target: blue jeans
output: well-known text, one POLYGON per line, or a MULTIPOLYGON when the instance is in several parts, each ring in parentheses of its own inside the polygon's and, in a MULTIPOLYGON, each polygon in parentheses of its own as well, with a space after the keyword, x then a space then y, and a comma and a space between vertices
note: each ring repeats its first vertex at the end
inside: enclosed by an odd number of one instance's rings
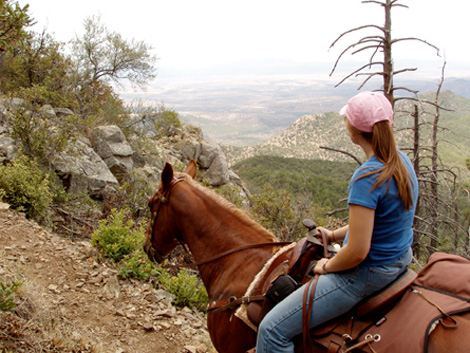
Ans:
MULTIPOLYGON (((401 256, 396 263, 377 266, 359 266, 350 270, 320 276, 316 288, 310 323, 310 329, 351 310, 360 301, 385 287, 396 279, 399 275, 405 271, 412 258, 411 248, 401 256)), ((256 353, 294 352, 293 338, 302 333, 302 304, 305 285, 298 289, 273 308, 262 321, 258 329, 256 353)))

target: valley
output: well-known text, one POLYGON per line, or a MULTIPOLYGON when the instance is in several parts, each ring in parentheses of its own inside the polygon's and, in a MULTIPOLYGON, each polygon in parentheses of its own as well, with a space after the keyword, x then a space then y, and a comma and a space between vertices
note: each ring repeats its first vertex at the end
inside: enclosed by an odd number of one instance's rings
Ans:
MULTIPOLYGON (((155 81, 154 85, 145 93, 127 91, 120 94, 127 102, 142 101, 148 105, 164 104, 166 108, 177 111, 182 121, 200 127, 206 140, 214 141, 222 145, 230 165, 256 155, 270 155, 308 159, 352 161, 347 155, 331 151, 336 148, 360 157, 359 151, 349 144, 343 129, 343 122, 337 113, 350 97, 357 93, 357 83, 353 81, 335 88, 338 79, 333 79, 324 74, 263 74, 247 73, 238 75, 220 73, 204 76, 167 76, 155 81)), ((468 144, 470 112, 469 106, 470 80, 462 78, 446 78, 441 96, 442 106, 448 110, 441 110, 441 123, 439 150, 448 165, 456 166, 466 174, 465 161, 470 155, 468 144)), ((410 116, 400 112, 407 109, 398 108, 399 113, 396 117, 397 139, 401 147, 410 147, 410 116)), ((403 86, 413 87, 421 92, 429 92, 436 89, 436 79, 427 78, 410 82, 402 82, 403 86)), ((434 112, 430 106, 422 122, 428 124, 434 112)), ((363 87, 370 90, 375 87, 363 87)))

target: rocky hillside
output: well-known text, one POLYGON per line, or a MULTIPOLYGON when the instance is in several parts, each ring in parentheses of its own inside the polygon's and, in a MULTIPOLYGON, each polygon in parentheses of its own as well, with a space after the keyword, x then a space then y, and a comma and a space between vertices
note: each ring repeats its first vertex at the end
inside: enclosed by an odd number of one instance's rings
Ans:
MULTIPOLYGON (((286 129, 275 136, 264 142, 256 145, 241 147, 223 146, 230 165, 256 155, 272 155, 284 157, 292 157, 310 159, 352 161, 352 159, 344 154, 333 152, 329 149, 337 149, 351 153, 362 159, 361 151, 350 143, 344 124, 344 118, 335 113, 323 113, 303 116, 286 129)), ((441 92, 440 101, 441 106, 447 109, 440 112, 440 120, 441 124, 439 149, 441 156, 448 165, 465 168, 465 158, 470 158, 470 147, 467 142, 470 134, 470 99, 455 94, 450 91, 441 92)), ((411 137, 410 135, 411 117, 403 112, 411 110, 410 103, 399 103, 396 108, 395 127, 397 139, 399 146, 410 146, 411 137)), ((421 116, 420 122, 426 125, 434 116, 434 109, 428 105, 425 114, 421 116)), ((422 95, 421 99, 434 101, 433 94, 422 95)), ((423 125, 423 139, 430 130, 423 125)))
MULTIPOLYGON (((7 311, 0 316, 0 352, 37 353, 54 352, 127 353, 134 352, 203 353, 214 352, 207 333, 205 314, 189 308, 177 308, 173 306, 174 296, 166 291, 158 290, 150 283, 120 278, 114 265, 106 263, 91 245, 89 235, 97 226, 97 219, 106 217, 105 201, 112 199, 116 191, 128 184, 133 184, 134 190, 141 197, 136 201, 138 209, 146 209, 146 202, 157 185, 165 162, 171 162, 176 170, 181 170, 191 158, 197 161, 201 177, 214 188, 230 185, 238 189, 241 195, 246 195, 240 179, 229 167, 221 147, 216 143, 203 140, 200 129, 182 124, 170 134, 142 134, 137 127, 132 134, 115 125, 102 125, 73 134, 62 151, 47 154, 50 168, 58 177, 69 195, 87 195, 95 213, 86 217, 79 213, 81 209, 54 207, 49 213, 50 221, 57 233, 50 231, 27 219, 24 214, 11 210, 8 204, 0 203, 0 305, 13 298, 16 305, 14 313, 7 311), (22 284, 11 293, 8 285, 16 283, 22 284), (100 201, 103 207, 95 207, 100 201)), ((22 99, 0 99, 0 164, 8 165, 19 156, 22 143, 31 136, 18 136, 13 129, 19 118, 36 122, 25 126, 34 133, 43 134, 45 145, 59 135, 62 119, 75 115, 71 110, 44 105, 37 110, 30 110, 22 99)))
POLYGON ((327 146, 331 148, 344 149, 351 153, 360 151, 348 142, 343 120, 338 114, 332 113, 324 113, 322 114, 314 114, 301 117, 285 130, 261 144, 243 147, 237 147, 223 146, 230 164, 232 165, 245 159, 258 155, 271 155, 289 158, 335 160, 352 161, 343 155, 338 155, 333 152, 319 148, 322 146, 327 146))
MULTIPOLYGON (((223 150, 217 143, 203 140, 201 129, 185 125, 173 132, 170 136, 140 133, 144 130, 138 128, 132 133, 125 135, 120 127, 114 125, 96 126, 90 131, 76 132, 69 141, 68 146, 59 153, 49 156, 49 162, 69 193, 85 192, 94 197, 101 198, 123 183, 132 181, 139 177, 144 179, 151 185, 150 190, 154 189, 158 182, 160 173, 166 161, 182 169, 192 157, 198 164, 201 174, 212 187, 219 187, 225 185, 233 185, 239 188, 241 193, 245 193, 241 181, 229 167, 223 150)), ((34 112, 28 111, 25 102, 20 99, 0 99, 0 163, 6 163, 15 159, 21 142, 14 138, 11 122, 12 116, 20 111, 23 116, 37 115, 37 121, 47 120, 59 125, 62 118, 75 115, 70 109, 57 108, 47 105, 34 112)), ((52 126, 41 127, 54 136, 56 127, 52 126)))

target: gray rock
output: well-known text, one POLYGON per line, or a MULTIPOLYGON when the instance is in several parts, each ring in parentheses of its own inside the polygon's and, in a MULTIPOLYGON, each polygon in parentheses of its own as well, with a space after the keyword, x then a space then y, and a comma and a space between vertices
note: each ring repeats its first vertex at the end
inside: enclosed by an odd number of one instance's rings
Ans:
POLYGON ((133 171, 133 160, 132 158, 133 152, 132 148, 126 139, 124 134, 118 126, 112 125, 110 126, 101 126, 94 129, 92 133, 93 137, 93 147, 96 152, 104 161, 117 180, 122 181, 133 171))
POLYGON ((207 170, 205 176, 209 181, 212 186, 221 186, 230 183, 229 172, 229 168, 223 151, 219 144, 214 142, 204 141, 201 144, 201 153, 198 160, 202 168, 207 170))
POLYGON ((58 117, 61 117, 68 116, 76 114, 71 110, 67 108, 54 108, 55 115, 58 117))
POLYGON ((56 114, 54 108, 50 105, 45 105, 40 108, 40 112, 44 114, 49 117, 56 117, 56 114))
POLYGON ((17 154, 18 148, 15 143, 14 139, 7 136, 0 136, 0 163, 2 163, 6 161, 11 161, 15 159, 17 154))
POLYGON ((85 191, 89 192, 93 196, 101 196, 106 193, 107 186, 116 186, 118 182, 105 163, 93 149, 89 145, 89 141, 83 139, 75 142, 71 149, 71 153, 62 152, 54 157, 52 163, 53 166, 63 181, 68 192, 77 193, 85 191))
POLYGON ((106 284, 103 288, 103 292, 105 296, 109 299, 116 298, 118 298, 121 292, 121 288, 117 276, 113 276, 108 279, 108 280, 106 284))
POLYGON ((5 107, 11 111, 13 111, 23 107, 25 107, 25 100, 24 100, 20 98, 6 98, 1 101, 1 102, 5 107))

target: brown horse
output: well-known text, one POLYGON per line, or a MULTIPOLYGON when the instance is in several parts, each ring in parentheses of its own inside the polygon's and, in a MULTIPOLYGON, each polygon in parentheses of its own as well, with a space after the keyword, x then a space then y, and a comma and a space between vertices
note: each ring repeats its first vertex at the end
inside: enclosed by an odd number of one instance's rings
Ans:
MULTIPOLYGON (((161 182, 156 193, 148 202, 153 218, 143 247, 150 258, 160 263, 178 244, 186 244, 198 265, 200 276, 206 288, 210 301, 222 301, 232 297, 241 298, 246 292, 247 288, 265 264, 280 247, 274 235, 252 220, 243 212, 218 195, 194 181, 197 171, 197 164, 192 159, 184 173, 174 173, 170 164, 166 164, 161 177, 161 182)), ((243 353, 256 345, 256 333, 234 314, 236 308, 209 312, 207 324, 214 347, 221 353, 243 353)), ((452 332, 455 338, 440 328, 436 329, 429 342, 429 352, 438 353, 467 351, 470 343, 468 339, 462 340, 462 332, 470 332, 470 320, 463 316, 459 318, 459 330, 452 332)), ((326 352, 325 348, 316 345, 315 352, 326 352)))

